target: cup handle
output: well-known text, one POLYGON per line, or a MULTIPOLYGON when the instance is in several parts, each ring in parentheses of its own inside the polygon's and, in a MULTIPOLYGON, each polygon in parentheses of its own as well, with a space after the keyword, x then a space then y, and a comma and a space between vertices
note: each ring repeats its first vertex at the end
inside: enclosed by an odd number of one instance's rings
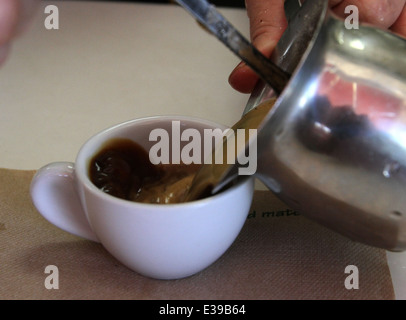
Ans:
POLYGON ((39 169, 33 177, 30 187, 30 193, 34 205, 43 217, 51 223, 63 230, 83 238, 94 241, 99 242, 97 237, 92 230, 88 222, 76 189, 75 184, 74 163, 68 162, 56 162, 47 165, 39 169))

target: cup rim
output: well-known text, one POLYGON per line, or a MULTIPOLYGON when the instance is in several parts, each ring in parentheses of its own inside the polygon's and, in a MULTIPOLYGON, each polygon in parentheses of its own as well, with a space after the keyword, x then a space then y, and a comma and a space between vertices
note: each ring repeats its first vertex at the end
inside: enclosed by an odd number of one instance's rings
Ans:
MULTIPOLYGON (((230 193, 234 192, 238 189, 242 188, 255 176, 245 176, 239 179, 236 183, 225 190, 218 193, 202 199, 187 202, 162 204, 148 203, 138 202, 120 198, 108 194, 102 191, 94 185, 87 174, 88 160, 92 155, 86 154, 87 149, 93 144, 96 139, 108 134, 120 128, 123 128, 131 126, 141 122, 154 121, 180 121, 184 120, 194 122, 205 125, 209 127, 218 128, 224 130, 230 127, 220 123, 206 119, 192 116, 172 115, 157 115, 151 116, 137 118, 119 123, 106 128, 93 135, 85 141, 79 150, 75 162, 75 176, 84 186, 87 190, 108 201, 122 205, 150 208, 154 207, 161 208, 172 208, 191 206, 203 206, 224 197, 228 197, 230 193)), ((107 141, 109 139, 103 139, 103 141, 107 141)))

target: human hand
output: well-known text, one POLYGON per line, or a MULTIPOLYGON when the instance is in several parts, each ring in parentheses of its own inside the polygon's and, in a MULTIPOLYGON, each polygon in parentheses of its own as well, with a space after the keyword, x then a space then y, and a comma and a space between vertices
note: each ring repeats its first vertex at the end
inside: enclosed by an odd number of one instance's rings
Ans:
MULTIPOLYGON (((287 21, 284 10, 284 0, 246 0, 246 7, 250 25, 250 37, 251 41, 256 48, 266 56, 270 56, 278 41, 287 26, 287 21)), ((378 27, 384 28, 403 36, 406 36, 406 0, 329 0, 329 5, 333 12, 339 16, 344 18, 346 16, 344 10, 349 5, 356 5, 359 10, 359 14, 360 22, 370 23, 378 27)), ((232 72, 229 77, 229 84, 236 90, 243 93, 251 93, 258 79, 257 74, 244 63, 242 61, 232 72)))
POLYGON ((41 0, 0 0, 0 65, 3 64, 7 57, 10 50, 13 39, 22 33, 26 28, 41 0))

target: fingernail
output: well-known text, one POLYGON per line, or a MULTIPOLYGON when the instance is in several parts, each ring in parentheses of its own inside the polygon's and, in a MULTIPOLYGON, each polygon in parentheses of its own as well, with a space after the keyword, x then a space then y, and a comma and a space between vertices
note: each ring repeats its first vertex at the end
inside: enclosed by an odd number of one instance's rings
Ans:
POLYGON ((246 66, 246 63, 243 61, 242 61, 233 69, 236 70, 246 66))
POLYGON ((243 61, 242 61, 231 71, 230 76, 232 75, 238 70, 242 68, 245 68, 247 66, 245 62, 243 61))

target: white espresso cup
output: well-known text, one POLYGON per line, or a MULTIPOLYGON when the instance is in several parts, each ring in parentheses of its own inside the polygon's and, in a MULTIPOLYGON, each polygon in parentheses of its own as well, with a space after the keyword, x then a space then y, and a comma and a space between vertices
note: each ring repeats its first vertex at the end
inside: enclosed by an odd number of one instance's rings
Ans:
MULTIPOLYGON (((180 132, 189 129, 196 129, 203 135, 204 129, 226 129, 225 126, 205 120, 179 116, 159 116, 133 120, 109 128, 91 137, 81 148, 74 163, 68 162, 51 163, 38 170, 31 183, 31 195, 34 205, 44 218, 56 226, 77 236, 101 243, 109 253, 127 267, 145 276, 158 279, 177 279, 190 276, 206 268, 218 259, 232 244, 240 232, 246 220, 252 200, 254 189, 254 179, 248 176, 229 188, 215 195, 200 200, 174 204, 158 204, 140 203, 118 198, 103 192, 92 183, 89 177, 89 166, 92 158, 110 139, 123 138, 132 140, 148 151, 156 142, 149 139, 151 131, 157 128, 164 129, 171 135, 174 121, 180 124, 180 132)), ((180 148, 188 142, 180 141, 180 148)))

